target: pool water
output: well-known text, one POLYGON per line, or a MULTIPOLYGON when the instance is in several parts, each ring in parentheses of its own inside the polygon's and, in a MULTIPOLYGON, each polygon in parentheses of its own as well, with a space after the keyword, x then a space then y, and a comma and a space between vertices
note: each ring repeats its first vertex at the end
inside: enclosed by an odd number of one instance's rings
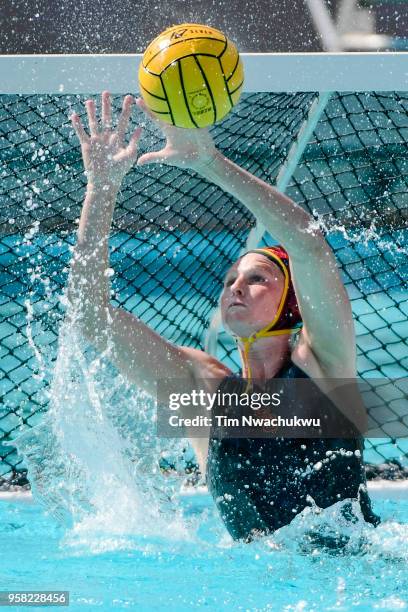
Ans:
POLYGON ((370 490, 375 511, 382 517, 382 524, 377 528, 358 522, 350 527, 344 527, 333 508, 318 514, 308 510, 273 535, 250 544, 233 543, 226 532, 210 497, 204 488, 186 489, 176 497, 177 513, 163 517, 169 523, 165 533, 159 524, 144 525, 139 532, 133 521, 123 522, 123 516, 97 517, 67 529, 61 526, 35 503, 29 494, 4 494, 0 503, 1 563, 1 590, 70 590, 70 610, 188 610, 198 608, 213 610, 281 610, 290 611, 351 610, 399 610, 408 608, 408 487, 394 484, 370 490), (309 534, 324 529, 347 532, 350 541, 345 548, 334 550, 313 542, 309 534))

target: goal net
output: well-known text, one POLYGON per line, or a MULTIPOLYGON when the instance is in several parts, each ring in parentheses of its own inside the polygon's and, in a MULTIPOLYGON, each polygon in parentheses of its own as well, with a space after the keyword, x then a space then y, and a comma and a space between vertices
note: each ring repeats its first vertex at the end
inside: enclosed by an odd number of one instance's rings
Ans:
MULTIPOLYGON (((276 185, 314 216, 335 253, 352 305, 356 329, 359 376, 369 384, 368 410, 376 437, 366 440, 365 459, 369 464, 391 464, 390 474, 403 473, 408 454, 407 381, 408 249, 408 91, 299 91, 293 82, 293 92, 265 91, 265 84, 259 83, 259 91, 246 91, 236 109, 212 131, 217 147, 228 157, 263 180, 276 185)), ((84 100, 99 93, 82 85, 82 92, 52 93, 45 87, 23 93, 0 94, 1 140, 0 269, 0 384, 2 403, 0 410, 0 486, 27 484, 24 464, 14 448, 7 445, 24 428, 35 425, 47 409, 49 378, 41 374, 55 359, 59 326, 64 314, 60 300, 66 281, 85 185, 79 145, 68 118, 74 110, 84 117, 84 100)), ((116 209, 110 243, 115 305, 128 309, 172 342, 210 350, 235 370, 239 367, 235 347, 218 324, 217 305, 225 272, 247 245, 272 241, 240 202, 193 172, 159 164, 132 169, 124 181, 116 209)), ((140 153, 161 146, 161 134, 135 110, 132 123, 145 123, 140 153)), ((118 113, 124 91, 113 87, 115 109, 118 113)), ((22 89, 29 73, 21 73, 22 89)))

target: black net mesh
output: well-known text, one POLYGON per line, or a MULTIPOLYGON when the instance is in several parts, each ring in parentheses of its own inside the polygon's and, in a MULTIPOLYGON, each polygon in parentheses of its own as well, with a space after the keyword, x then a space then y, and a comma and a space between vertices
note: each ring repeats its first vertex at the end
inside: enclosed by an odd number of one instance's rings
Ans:
POLYGON ((315 131, 314 136, 287 192, 290 197, 310 211, 325 215, 322 224, 342 270, 344 281, 351 299, 356 326, 359 375, 370 382, 371 392, 366 399, 366 404, 375 422, 380 415, 381 429, 388 439, 375 439, 366 441, 366 460, 377 462, 394 457, 406 464, 407 438, 395 439, 396 435, 407 436, 408 354, 407 348, 408 326, 408 292, 407 288, 408 268, 408 200, 407 196, 408 162, 406 147, 408 135, 408 95, 395 93, 361 94, 338 95, 331 99, 315 131), (381 416, 375 408, 381 407, 381 416))
MULTIPOLYGON (((407 367, 407 269, 408 94, 333 94, 291 179, 287 193, 318 218, 336 254, 352 302, 356 322, 360 375, 377 378, 372 399, 386 404, 390 423, 403 423, 406 387, 387 384, 386 378, 404 379, 407 367)), ((2 179, 0 217, 0 385, 3 400, 0 415, 0 479, 4 483, 26 483, 23 467, 12 446, 7 446, 22 426, 33 426, 47 406, 49 378, 44 367, 55 359, 58 330, 64 311, 59 299, 67 280, 68 266, 83 198, 85 181, 78 143, 67 118, 73 109, 83 115, 84 96, 24 96, 0 96, 2 179)), ((114 269, 114 303, 128 309, 173 342, 203 348, 206 329, 216 307, 224 274, 246 243, 254 218, 238 201, 191 172, 164 166, 148 166, 133 169, 125 180, 115 212, 111 243, 111 262, 114 269)), ((236 111, 212 131, 218 148, 238 164, 273 184, 306 119, 317 94, 257 94, 245 94, 236 111)), ((389 457, 405 462, 408 444, 384 428, 384 438, 367 441, 367 459, 378 463, 389 457)), ((233 345, 221 331, 218 356, 231 365, 237 362, 233 345)), ((146 124, 141 151, 159 146, 161 135, 146 124)), ((117 112, 122 102, 119 96, 113 101, 117 112)))

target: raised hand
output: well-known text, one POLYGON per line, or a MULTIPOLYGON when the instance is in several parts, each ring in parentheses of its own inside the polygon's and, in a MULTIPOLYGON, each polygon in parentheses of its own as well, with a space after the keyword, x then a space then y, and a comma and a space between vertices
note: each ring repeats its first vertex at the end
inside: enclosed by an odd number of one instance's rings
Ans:
POLYGON ((140 127, 135 130, 126 145, 125 139, 134 100, 132 96, 125 96, 121 113, 115 130, 112 126, 112 113, 110 93, 106 91, 101 96, 102 113, 99 123, 96 116, 96 106, 94 100, 87 100, 85 104, 88 118, 89 135, 85 130, 78 114, 72 114, 71 121, 74 129, 80 141, 83 161, 88 183, 95 186, 112 187, 119 188, 123 178, 135 162, 137 158, 137 145, 142 130, 140 127))
POLYGON ((137 106, 160 128, 166 138, 166 144, 164 148, 158 151, 146 153, 140 157, 137 163, 138 166, 150 163, 164 163, 183 168, 191 168, 197 170, 211 163, 217 152, 212 138, 207 128, 188 129, 175 127, 159 120, 148 108, 143 100, 139 97, 136 101, 137 106))

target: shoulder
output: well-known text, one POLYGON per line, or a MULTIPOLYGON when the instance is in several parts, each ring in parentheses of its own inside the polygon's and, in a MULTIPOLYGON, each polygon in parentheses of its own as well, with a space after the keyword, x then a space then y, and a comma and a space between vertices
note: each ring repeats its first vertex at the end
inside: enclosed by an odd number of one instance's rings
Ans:
POLYGON ((320 352, 318 356, 313 349, 305 326, 304 326, 296 344, 292 350, 291 357, 292 362, 308 376, 313 379, 332 378, 342 378, 347 379, 356 377, 356 365, 354 360, 351 356, 347 359, 332 358, 332 354, 328 346, 326 359, 320 352))
POLYGON ((195 380, 196 379, 210 379, 219 380, 231 375, 231 370, 214 357, 203 351, 189 347, 179 347, 180 350, 189 364, 190 370, 195 380))
MULTIPOLYGON (((191 381, 194 386, 211 393, 215 392, 218 388, 221 381, 232 374, 231 370, 214 357, 203 351, 189 347, 178 347, 187 362, 191 375, 191 381)), ((207 434, 204 438, 191 437, 190 441, 194 449, 200 468, 202 474, 206 474, 206 469, 209 439, 207 434)))
POLYGON ((368 424, 367 417, 367 413, 356 379, 356 372, 353 364, 339 364, 337 368, 325 368, 324 364, 322 365, 309 347, 300 345, 295 348, 291 356, 292 363, 302 372, 308 376, 324 395, 325 394, 344 417, 355 427, 357 431, 363 433, 367 431, 368 424))

